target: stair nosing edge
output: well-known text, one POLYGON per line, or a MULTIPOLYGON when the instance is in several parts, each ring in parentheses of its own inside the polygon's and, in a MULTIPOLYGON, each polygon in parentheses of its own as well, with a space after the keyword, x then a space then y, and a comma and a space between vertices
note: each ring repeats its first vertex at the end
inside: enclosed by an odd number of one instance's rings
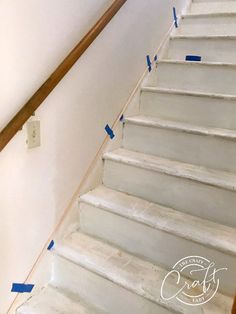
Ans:
POLYGON ((169 39, 173 40, 177 39, 178 40, 184 39, 191 40, 191 39, 198 40, 204 39, 211 40, 219 39, 220 40, 234 40, 236 39, 236 35, 173 35, 169 37, 171 38, 169 39))
POLYGON ((125 123, 134 125, 147 127, 154 128, 165 129, 180 132, 197 135, 208 136, 217 137, 223 139, 234 141, 236 140, 236 130, 233 130, 221 128, 205 127, 197 125, 192 124, 182 123, 182 124, 186 125, 181 127, 181 122, 177 121, 168 120, 162 119, 159 120, 165 122, 166 121, 167 123, 165 124, 158 123, 152 116, 148 117, 150 116, 141 115, 150 118, 150 123, 148 120, 144 121, 139 121, 134 119, 139 116, 129 117, 125 118, 125 123), (235 136, 231 136, 227 134, 223 134, 217 133, 217 130, 226 130, 232 131, 232 134, 235 133, 235 136), (168 123, 169 122, 173 122, 177 124, 175 125, 168 125, 168 123), (152 120, 154 121, 152 124, 152 120))
POLYGON ((175 89, 166 88, 162 88, 149 86, 142 86, 141 91, 142 92, 158 93, 173 94, 190 96, 199 97, 205 97, 210 98, 223 99, 231 101, 235 101, 236 99, 236 95, 224 94, 218 94, 199 92, 191 91, 175 89))
MULTIPOLYGON (((234 192, 236 191, 236 185, 220 184, 220 183, 204 180, 195 176, 190 176, 183 173, 182 174, 182 170, 177 172, 169 171, 173 167, 166 166, 168 167, 158 167, 157 165, 148 167, 144 162, 140 162, 138 163, 132 160, 133 161, 127 161, 127 156, 123 157, 122 159, 118 159, 117 156, 118 156, 117 151, 113 152, 108 152, 103 155, 103 159, 105 160, 109 160, 118 163, 120 163, 133 166, 134 167, 145 169, 150 171, 150 170, 172 176, 179 177, 192 181, 196 181, 207 185, 227 190, 234 192)), ((193 165, 177 161, 174 161, 180 164, 185 165, 190 165, 203 170, 209 170, 206 167, 193 165)), ((123 150, 135 153, 136 154, 141 154, 141 153, 123 149, 123 150)), ((214 170, 215 172, 222 173, 227 173, 223 171, 218 171, 214 170)), ((172 161, 167 158, 165 158, 159 157, 164 160, 172 161)), ((150 155, 150 156, 155 157, 157 156, 150 155)))
MULTIPOLYGON (((179 60, 165 59, 161 59, 158 63, 158 65, 163 64, 172 64, 190 66, 196 66, 215 67, 213 66, 221 67, 232 68, 236 68, 236 63, 215 62, 192 61, 179 60)), ((157 68, 158 70, 158 67, 157 68)))
POLYGON ((201 18, 210 17, 208 18, 214 17, 212 18, 217 17, 236 17, 236 12, 214 12, 210 13, 190 13, 184 14, 182 15, 182 19, 188 18, 186 19, 195 18, 201 18))

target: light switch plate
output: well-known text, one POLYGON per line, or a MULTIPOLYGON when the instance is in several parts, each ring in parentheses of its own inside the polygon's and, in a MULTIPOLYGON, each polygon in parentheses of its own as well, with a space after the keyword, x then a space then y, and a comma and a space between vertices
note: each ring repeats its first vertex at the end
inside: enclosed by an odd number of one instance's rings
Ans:
POLYGON ((38 120, 30 120, 32 121, 27 121, 26 125, 27 133, 27 145, 29 149, 34 148, 40 146, 41 142, 40 129, 40 121, 38 120))

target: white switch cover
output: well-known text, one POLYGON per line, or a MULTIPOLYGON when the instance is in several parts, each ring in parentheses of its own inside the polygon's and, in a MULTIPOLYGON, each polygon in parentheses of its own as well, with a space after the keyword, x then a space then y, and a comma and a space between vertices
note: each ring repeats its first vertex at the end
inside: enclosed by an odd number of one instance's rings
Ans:
POLYGON ((27 133, 27 144, 28 148, 34 148, 40 146, 41 141, 40 136, 40 121, 36 120, 31 120, 26 123, 27 133))

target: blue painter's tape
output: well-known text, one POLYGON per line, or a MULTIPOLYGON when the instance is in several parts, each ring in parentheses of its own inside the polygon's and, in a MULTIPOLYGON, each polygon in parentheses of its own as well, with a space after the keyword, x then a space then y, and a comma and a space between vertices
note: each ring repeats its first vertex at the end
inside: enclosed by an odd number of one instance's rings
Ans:
POLYGON ((201 56, 189 55, 187 55, 185 59, 187 61, 201 61, 201 56))
POLYGON ((155 55, 154 60, 156 67, 157 69, 158 61, 158 57, 159 56, 155 55))
POLYGON ((52 249, 55 243, 54 244, 54 240, 52 240, 49 245, 47 249, 50 250, 52 249))
POLYGON ((34 285, 32 284, 26 284, 14 283, 12 284, 12 288, 11 292, 24 293, 31 293, 34 287, 34 285))
POLYGON ((174 6, 173 9, 173 15, 174 19, 175 27, 178 28, 178 20, 176 12, 176 8, 174 6))
POLYGON ((149 55, 147 55, 146 58, 147 63, 149 72, 151 72, 152 68, 152 65, 151 60, 149 55))
POLYGON ((105 126, 105 130, 112 140, 114 138, 115 136, 112 129, 110 128, 108 124, 105 126))

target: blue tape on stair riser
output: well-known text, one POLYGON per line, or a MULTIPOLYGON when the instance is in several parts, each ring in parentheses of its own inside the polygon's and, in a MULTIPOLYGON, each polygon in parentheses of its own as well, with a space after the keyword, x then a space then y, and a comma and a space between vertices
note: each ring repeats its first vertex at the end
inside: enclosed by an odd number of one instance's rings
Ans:
POLYGON ((200 62, 202 58, 200 57, 202 56, 188 55, 187 55, 185 59, 187 61, 196 61, 200 62))
POLYGON ((11 292, 22 293, 31 293, 34 287, 34 285, 32 284, 24 284, 18 283, 14 283, 12 284, 12 288, 11 292))

